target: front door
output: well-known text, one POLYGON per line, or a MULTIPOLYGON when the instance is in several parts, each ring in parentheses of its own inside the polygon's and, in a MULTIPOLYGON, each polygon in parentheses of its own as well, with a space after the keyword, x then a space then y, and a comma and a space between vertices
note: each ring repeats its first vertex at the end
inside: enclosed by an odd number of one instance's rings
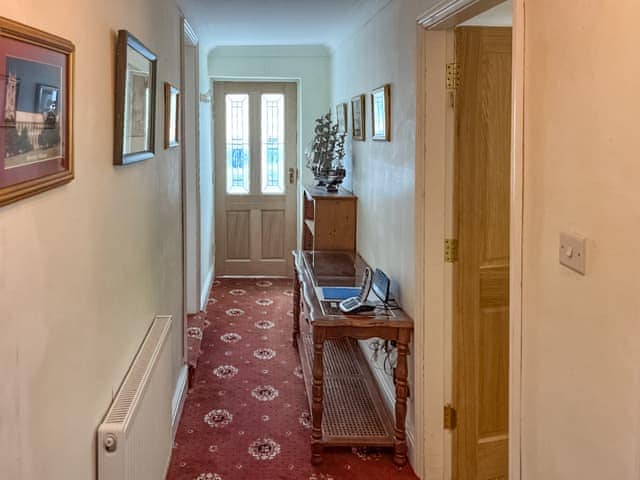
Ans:
POLYGON ((456 55, 460 70, 460 85, 456 94, 456 151, 459 260, 456 270, 456 312, 454 318, 453 366, 454 370, 453 395, 458 421, 453 437, 453 478, 459 480, 502 480, 508 478, 508 433, 509 311, 509 230, 511 107, 511 28, 465 27, 456 30, 456 55))
POLYGON ((216 194, 216 275, 269 276, 289 276, 292 269, 292 251, 296 247, 297 119, 297 88, 295 83, 260 83, 214 82, 216 194))

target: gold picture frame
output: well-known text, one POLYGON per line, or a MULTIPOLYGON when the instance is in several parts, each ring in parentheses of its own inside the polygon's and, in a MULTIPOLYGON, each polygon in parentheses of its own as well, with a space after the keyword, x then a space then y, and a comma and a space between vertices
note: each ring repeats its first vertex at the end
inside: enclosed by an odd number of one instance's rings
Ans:
POLYGON ((341 103, 336 106, 336 122, 338 126, 338 133, 347 133, 348 129, 348 122, 347 124, 348 116, 348 107, 347 103, 341 103))
POLYGON ((391 138, 390 92, 391 88, 390 84, 386 84, 372 91, 371 95, 372 127, 372 139, 375 141, 384 141, 389 142, 391 138))
POLYGON ((164 123, 164 143, 165 149, 167 149, 179 146, 180 142, 180 124, 181 120, 180 107, 180 90, 169 82, 165 82, 164 87, 165 106, 164 123))
POLYGON ((351 116, 352 138, 359 141, 365 141, 366 137, 366 111, 365 107, 366 95, 362 94, 352 98, 351 102, 352 118, 351 116))
POLYGON ((75 46, 70 41, 0 16, 0 60, 5 67, 0 78, 0 103, 3 107, 0 118, 0 206, 8 204, 65 184, 74 179, 73 134, 74 87, 73 80, 75 46))

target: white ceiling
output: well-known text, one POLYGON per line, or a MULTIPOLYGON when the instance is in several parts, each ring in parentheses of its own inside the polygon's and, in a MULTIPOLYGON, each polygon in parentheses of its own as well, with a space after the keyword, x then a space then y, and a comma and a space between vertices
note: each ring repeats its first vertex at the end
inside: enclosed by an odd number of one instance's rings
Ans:
POLYGON ((508 0, 496 6, 461 24, 463 26, 512 26, 512 13, 513 5, 512 0, 508 0))
POLYGON ((333 47, 349 33, 365 23, 392 0, 182 0, 186 17, 198 33, 201 44, 205 49, 226 45, 324 45, 333 47))

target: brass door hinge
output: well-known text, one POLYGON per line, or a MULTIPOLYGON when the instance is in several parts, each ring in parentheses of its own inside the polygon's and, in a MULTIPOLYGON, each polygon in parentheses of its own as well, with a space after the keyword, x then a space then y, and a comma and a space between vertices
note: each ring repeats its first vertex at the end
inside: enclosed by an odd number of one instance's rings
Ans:
POLYGON ((450 63, 446 65, 446 84, 447 90, 456 90, 460 85, 460 68, 459 64, 455 63, 450 63))
POLYGON ((458 239, 445 239, 444 251, 445 263, 456 263, 458 260, 458 239))
POLYGON ((449 404, 444 406, 444 415, 443 419, 444 429, 449 430, 454 430, 457 426, 457 413, 454 407, 449 404))

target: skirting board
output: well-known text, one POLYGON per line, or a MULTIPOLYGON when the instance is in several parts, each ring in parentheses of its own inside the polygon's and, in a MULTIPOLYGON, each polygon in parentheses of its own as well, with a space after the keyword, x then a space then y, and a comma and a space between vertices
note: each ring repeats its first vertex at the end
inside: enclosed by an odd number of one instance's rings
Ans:
POLYGON ((188 385, 188 367, 185 363, 181 368, 178 377, 172 401, 172 432, 174 439, 175 437, 182 413, 186 396, 188 385))
MULTIPOLYGON (((384 399, 387 408, 393 412, 395 407, 395 391, 393 379, 385 373, 380 367, 375 364, 371 358, 372 351, 369 347, 369 341, 359 341, 360 347, 363 352, 384 399)), ((406 432, 408 448, 408 453, 411 465, 415 465, 415 428, 413 422, 413 418, 408 418, 406 424, 406 432)), ((381 351, 380 355, 384 355, 381 351)))
POLYGON ((205 311, 208 299, 209 293, 211 290, 214 278, 214 270, 212 267, 208 273, 203 289, 201 293, 201 305, 200 310, 205 311))

